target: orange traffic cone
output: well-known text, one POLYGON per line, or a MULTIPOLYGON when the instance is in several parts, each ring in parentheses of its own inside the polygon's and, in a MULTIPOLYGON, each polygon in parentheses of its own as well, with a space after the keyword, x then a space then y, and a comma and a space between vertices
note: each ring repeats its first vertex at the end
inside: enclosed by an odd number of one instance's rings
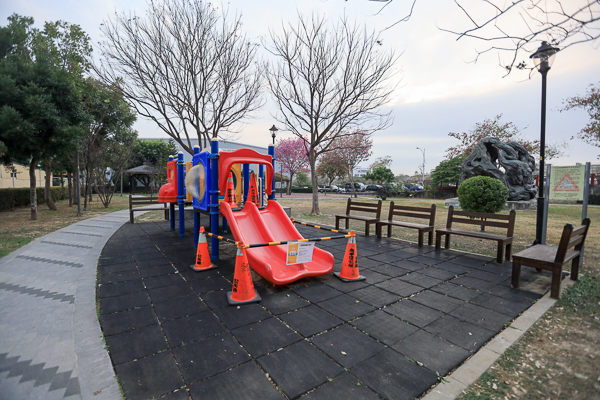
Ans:
POLYGON ((254 174, 255 173, 252 173, 250 179, 248 192, 248 199, 249 201, 254 203, 258 206, 260 206, 258 192, 256 182, 256 178, 254 174))
POLYGON ((349 238, 340 273, 335 272, 334 275, 343 281, 348 282, 366 280, 366 277, 360 276, 357 258, 357 250, 356 246, 355 231, 350 232, 353 236, 349 238))
POLYGON ((190 268, 195 271, 203 271, 213 269, 217 267, 216 265, 212 264, 210 257, 208 248, 208 244, 204 232, 205 231, 203 226, 201 226, 199 234, 197 252, 195 265, 190 265, 190 268))
POLYGON ((227 293, 227 296, 229 305, 235 305, 252 303, 261 301, 261 297, 255 291, 251 275, 251 273, 247 257, 244 249, 238 247, 237 254, 232 291, 227 293))
POLYGON ((231 208, 237 208, 238 206, 236 202, 235 195, 235 191, 232 174, 230 171, 229 176, 227 181, 226 194, 226 202, 230 204, 231 208))

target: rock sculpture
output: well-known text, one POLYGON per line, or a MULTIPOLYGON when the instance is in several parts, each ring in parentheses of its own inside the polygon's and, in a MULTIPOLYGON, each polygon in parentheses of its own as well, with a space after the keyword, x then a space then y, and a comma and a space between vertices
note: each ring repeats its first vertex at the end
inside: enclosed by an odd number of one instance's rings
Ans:
POLYGON ((475 176, 489 176, 501 180, 509 190, 509 201, 527 201, 535 198, 537 190, 533 175, 535 167, 535 160, 522 145, 515 142, 504 143, 495 138, 487 137, 478 142, 474 147, 472 153, 463 161, 460 182, 475 176))

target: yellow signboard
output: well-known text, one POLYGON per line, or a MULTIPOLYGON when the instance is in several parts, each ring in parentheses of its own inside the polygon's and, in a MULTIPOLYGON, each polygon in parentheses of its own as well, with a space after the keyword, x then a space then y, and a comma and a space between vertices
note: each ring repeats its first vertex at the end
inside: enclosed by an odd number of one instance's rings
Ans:
POLYGON ((569 201, 583 200, 583 195, 585 183, 585 165, 579 166, 566 166, 562 167, 556 166, 551 166, 551 177, 549 185, 549 200, 571 200, 569 201))

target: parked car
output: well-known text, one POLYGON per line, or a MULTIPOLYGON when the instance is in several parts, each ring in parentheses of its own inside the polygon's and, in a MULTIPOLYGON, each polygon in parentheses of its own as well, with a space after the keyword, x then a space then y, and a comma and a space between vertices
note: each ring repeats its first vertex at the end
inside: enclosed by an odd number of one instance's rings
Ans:
POLYGON ((380 185, 372 184, 371 184, 366 186, 366 191, 376 191, 383 186, 380 185))
POLYGON ((338 186, 334 185, 327 185, 318 190, 321 192, 340 192, 340 188, 338 186))
MULTIPOLYGON (((365 184, 359 182, 355 182, 354 184, 354 188, 356 192, 364 192, 366 189, 366 185, 363 185, 365 184)), ((349 183, 348 182, 345 186, 345 192, 348 193, 352 192, 352 185, 349 183)))

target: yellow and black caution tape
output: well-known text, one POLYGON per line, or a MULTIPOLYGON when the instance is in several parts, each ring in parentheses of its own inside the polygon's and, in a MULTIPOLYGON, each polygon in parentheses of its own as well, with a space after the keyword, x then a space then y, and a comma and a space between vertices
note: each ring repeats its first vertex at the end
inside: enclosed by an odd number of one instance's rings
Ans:
POLYGON ((325 230, 337 233, 347 233, 347 231, 342 230, 338 230, 327 228, 314 224, 303 222, 297 221, 293 218, 290 220, 294 223, 310 227, 318 229, 325 230))

